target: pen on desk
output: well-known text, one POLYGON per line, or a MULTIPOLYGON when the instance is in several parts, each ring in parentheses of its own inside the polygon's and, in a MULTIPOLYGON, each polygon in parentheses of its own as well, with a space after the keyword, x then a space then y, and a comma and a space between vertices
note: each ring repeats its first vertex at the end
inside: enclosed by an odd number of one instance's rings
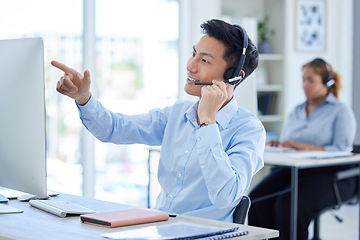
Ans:
POLYGON ((174 218, 178 215, 174 214, 169 214, 169 217, 172 217, 174 218))

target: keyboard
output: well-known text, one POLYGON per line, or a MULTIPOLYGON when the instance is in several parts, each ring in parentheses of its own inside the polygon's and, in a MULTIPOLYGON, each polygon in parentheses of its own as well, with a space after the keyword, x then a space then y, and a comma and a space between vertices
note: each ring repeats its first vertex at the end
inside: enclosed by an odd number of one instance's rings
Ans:
POLYGON ((78 215, 92 213, 96 212, 92 210, 73 203, 64 201, 56 200, 40 200, 36 199, 38 200, 31 200, 30 199, 29 204, 34 207, 53 214, 63 218, 67 216, 69 214, 74 215, 78 215))
POLYGON ((293 148, 277 147, 270 146, 266 146, 265 148, 265 152, 283 153, 286 153, 295 152, 297 151, 293 148))

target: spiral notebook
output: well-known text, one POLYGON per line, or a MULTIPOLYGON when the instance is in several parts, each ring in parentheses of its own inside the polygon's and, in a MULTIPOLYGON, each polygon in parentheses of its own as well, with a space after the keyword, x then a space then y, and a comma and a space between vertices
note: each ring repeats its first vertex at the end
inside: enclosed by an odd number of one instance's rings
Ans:
POLYGON ((232 237, 245 235, 249 232, 245 231, 239 231, 237 226, 233 228, 223 227, 207 226, 205 225, 179 221, 161 225, 145 227, 122 231, 110 233, 102 234, 102 236, 106 238, 115 240, 126 239, 145 239, 143 240, 156 239, 162 240, 169 239, 200 239, 213 240, 230 238, 232 237))

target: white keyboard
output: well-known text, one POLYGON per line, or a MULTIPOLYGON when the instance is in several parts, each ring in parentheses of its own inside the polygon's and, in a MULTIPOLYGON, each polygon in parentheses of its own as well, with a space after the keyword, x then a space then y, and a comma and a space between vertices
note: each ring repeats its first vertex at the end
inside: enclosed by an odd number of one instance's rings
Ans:
POLYGON ((73 214, 78 215, 92 213, 96 212, 92 210, 78 205, 70 202, 61 201, 57 200, 30 200, 29 203, 32 206, 42 210, 53 214, 63 218, 67 216, 67 214, 73 214))
POLYGON ((277 147, 270 146, 266 146, 265 148, 265 152, 268 152, 283 153, 295 152, 297 151, 293 148, 277 147))

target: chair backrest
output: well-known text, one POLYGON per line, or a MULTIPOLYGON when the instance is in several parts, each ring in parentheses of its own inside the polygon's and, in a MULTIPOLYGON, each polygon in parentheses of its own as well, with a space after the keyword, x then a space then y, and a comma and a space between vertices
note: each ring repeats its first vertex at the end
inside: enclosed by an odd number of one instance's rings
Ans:
POLYGON ((251 204, 251 201, 249 197, 247 196, 242 196, 242 197, 233 214, 233 222, 235 223, 244 224, 251 204))
MULTIPOLYGON (((360 200, 360 164, 359 166, 339 171, 334 174, 333 184, 333 188, 335 195, 337 203, 335 206, 331 206, 327 208, 320 211, 315 215, 313 224, 314 228, 313 232, 314 232, 313 240, 317 240, 321 239, 320 236, 320 218, 321 214, 329 210, 330 209, 339 209, 341 205, 352 202, 360 200), (352 178, 353 177, 357 177, 358 184, 357 188, 358 188, 354 196, 351 198, 345 201, 342 200, 340 194, 340 190, 337 183, 341 180, 348 178, 352 178)), ((340 222, 342 222, 342 219, 335 215, 335 218, 340 222)))

